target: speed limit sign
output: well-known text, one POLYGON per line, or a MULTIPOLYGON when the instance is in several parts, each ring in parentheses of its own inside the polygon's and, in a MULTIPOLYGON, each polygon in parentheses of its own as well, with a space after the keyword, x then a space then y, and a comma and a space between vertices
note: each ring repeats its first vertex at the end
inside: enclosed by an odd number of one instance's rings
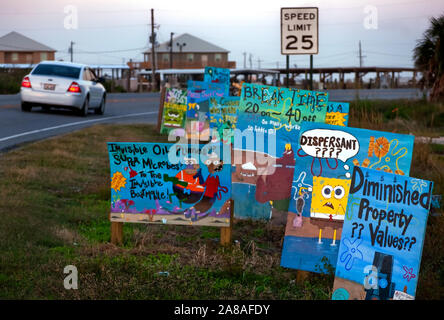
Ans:
POLYGON ((303 8, 281 8, 281 54, 285 55, 300 54, 318 54, 318 7, 305 7, 303 8))

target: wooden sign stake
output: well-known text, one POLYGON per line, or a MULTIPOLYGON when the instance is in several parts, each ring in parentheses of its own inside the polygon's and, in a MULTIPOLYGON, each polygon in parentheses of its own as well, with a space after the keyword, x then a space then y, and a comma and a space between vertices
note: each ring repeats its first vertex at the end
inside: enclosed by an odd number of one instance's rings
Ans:
POLYGON ((164 103, 166 91, 166 88, 162 86, 161 93, 159 108, 158 113, 157 131, 159 133, 161 132, 162 116, 163 118, 164 103))
POLYGON ((230 225, 227 227, 221 227, 220 242, 222 246, 227 246, 231 244, 232 240, 232 231, 234 207, 234 200, 232 199, 230 199, 230 225))
POLYGON ((299 284, 303 284, 303 283, 308 277, 309 273, 308 271, 298 270, 297 269, 296 278, 296 282, 299 284))
POLYGON ((123 243, 123 222, 113 222, 112 220, 111 225, 111 243, 117 245, 119 245, 123 243))

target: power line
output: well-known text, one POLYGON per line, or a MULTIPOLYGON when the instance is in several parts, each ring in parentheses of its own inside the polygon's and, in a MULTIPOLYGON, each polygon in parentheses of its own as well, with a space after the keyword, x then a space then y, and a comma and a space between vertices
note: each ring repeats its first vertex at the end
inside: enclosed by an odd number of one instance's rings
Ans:
POLYGON ((146 46, 144 47, 135 48, 127 49, 107 50, 103 51, 89 51, 81 50, 80 49, 81 53, 88 54, 94 54, 111 53, 124 52, 140 50, 145 50, 149 48, 146 46))
POLYGON ((365 51, 368 53, 383 55, 389 56, 402 57, 411 57, 413 56, 401 55, 397 54, 385 53, 381 52, 369 51, 365 51))

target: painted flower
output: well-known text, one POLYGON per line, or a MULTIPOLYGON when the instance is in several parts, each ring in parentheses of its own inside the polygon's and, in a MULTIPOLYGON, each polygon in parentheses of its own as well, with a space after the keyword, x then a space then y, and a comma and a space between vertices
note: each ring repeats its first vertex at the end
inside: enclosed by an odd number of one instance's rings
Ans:
POLYGON ((345 268, 346 270, 350 270, 354 264, 355 260, 362 260, 363 256, 362 252, 358 249, 361 244, 363 240, 358 238, 354 239, 352 243, 349 238, 347 238, 342 241, 343 246, 345 247, 345 251, 341 254, 340 259, 341 262, 345 264, 345 268))

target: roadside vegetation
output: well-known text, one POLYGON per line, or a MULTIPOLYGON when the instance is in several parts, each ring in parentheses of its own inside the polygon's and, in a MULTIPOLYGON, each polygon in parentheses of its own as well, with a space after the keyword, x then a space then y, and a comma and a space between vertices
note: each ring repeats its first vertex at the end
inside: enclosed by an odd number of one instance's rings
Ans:
MULTIPOLYGON (((2 222, 0 226, 0 299, 267 299, 330 299, 334 277, 332 273, 325 275, 310 273, 306 279, 297 282, 297 271, 280 267, 280 259, 285 226, 273 225, 264 221, 236 220, 233 229, 233 246, 224 248, 219 245, 219 228, 162 225, 124 224, 124 245, 118 246, 110 244, 110 223, 108 219, 110 203, 110 185, 109 166, 106 142, 119 141, 165 141, 165 137, 158 136, 151 125, 98 125, 80 131, 22 146, 0 156, 0 210, 2 222), (68 265, 75 265, 79 272, 79 290, 65 290, 63 286, 64 267, 68 265)), ((397 102, 398 114, 393 115, 390 103, 360 101, 351 104, 350 126, 427 135, 442 135, 443 125, 442 106, 423 104, 428 111, 421 116, 416 102, 397 102)), ((444 299, 444 216, 436 215, 429 218, 416 299, 444 299)), ((444 155, 441 148, 424 143, 415 143, 411 175, 436 182, 433 194, 442 194, 444 189, 444 155)))
POLYGON ((444 13, 439 16, 430 18, 429 27, 425 30, 421 39, 417 40, 417 43, 413 51, 413 57, 415 65, 423 74, 423 80, 426 87, 430 88, 430 96, 433 101, 444 101, 444 13))
POLYGON ((20 92, 20 88, 23 77, 30 72, 30 69, 16 69, 12 70, 8 69, 0 69, 0 94, 16 94, 20 92))

